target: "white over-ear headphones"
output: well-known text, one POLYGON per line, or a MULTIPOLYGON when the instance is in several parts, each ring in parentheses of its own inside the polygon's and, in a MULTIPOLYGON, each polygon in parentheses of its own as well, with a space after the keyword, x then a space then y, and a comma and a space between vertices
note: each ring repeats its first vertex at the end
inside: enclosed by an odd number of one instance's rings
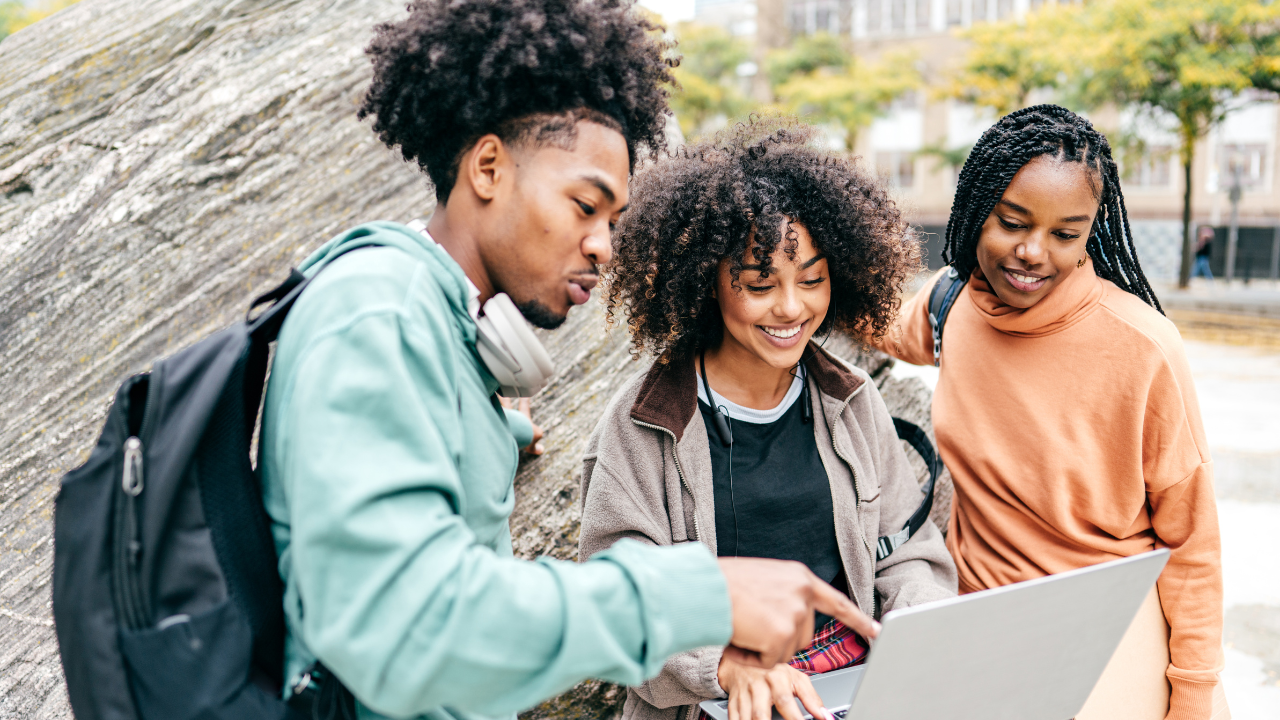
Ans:
POLYGON ((541 389, 553 374, 553 365, 550 357, 513 301, 504 293, 499 293, 486 302, 477 321, 477 347, 482 360, 501 385, 500 394, 505 397, 531 397, 541 389))
MULTIPOLYGON (((500 383, 499 393, 505 397, 531 397, 541 390, 553 373, 554 368, 550 357, 511 298, 504 293, 498 293, 484 304, 477 319, 477 349, 486 367, 500 383)), ((406 227, 430 238, 426 231, 427 222, 425 218, 411 221, 406 227)))

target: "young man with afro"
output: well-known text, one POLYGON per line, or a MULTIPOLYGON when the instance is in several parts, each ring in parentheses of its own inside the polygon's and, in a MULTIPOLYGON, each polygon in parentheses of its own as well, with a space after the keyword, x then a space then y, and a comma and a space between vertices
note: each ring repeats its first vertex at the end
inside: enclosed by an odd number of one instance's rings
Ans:
POLYGON ((717 559, 698 543, 663 549, 625 541, 584 564, 514 560, 508 523, 518 451, 530 435, 504 412, 476 345, 479 308, 498 293, 506 293, 531 323, 548 329, 560 325, 572 305, 584 303, 610 255, 611 228, 628 205, 628 178, 638 156, 661 148, 670 70, 662 37, 623 0, 415 0, 406 19, 379 26, 370 48, 375 77, 360 110, 383 141, 429 174, 439 203, 423 234, 394 223, 370 223, 337 236, 302 264, 309 276, 327 266, 296 303, 280 333, 264 409, 259 467, 285 585, 287 694, 306 695, 341 682, 341 715, 446 718, 510 715, 592 677, 634 685, 656 675, 669 655, 717 644, 748 662, 771 666, 809 642, 815 608, 874 635, 875 623, 801 565, 770 560, 717 559))

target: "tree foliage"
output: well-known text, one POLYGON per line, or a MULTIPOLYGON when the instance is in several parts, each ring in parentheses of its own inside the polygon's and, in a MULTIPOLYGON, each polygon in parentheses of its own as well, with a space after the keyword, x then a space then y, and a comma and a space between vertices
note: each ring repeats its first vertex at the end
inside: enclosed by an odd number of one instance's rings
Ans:
POLYGON ((893 101, 924 85, 913 55, 905 53, 888 54, 878 62, 870 63, 856 57, 845 48, 839 38, 822 33, 796 40, 793 47, 773 53, 767 70, 774 85, 774 91, 782 108, 812 122, 837 124, 845 131, 846 147, 853 149, 859 132, 877 118, 885 114, 893 101))
POLYGON ((29 7, 20 0, 4 0, 0 5, 0 40, 17 31, 77 2, 79 0, 46 0, 33 7, 29 7))
POLYGON ((972 43, 962 63, 937 89, 937 94, 993 109, 1001 116, 1030 104, 1029 97, 1033 91, 1057 87, 1072 68, 1072 59, 1076 50, 1070 42, 1064 42, 1064 29, 1077 27, 1082 7, 1072 4, 1043 7, 1040 11, 1031 14, 1022 22, 978 23, 958 34, 972 43))
POLYGON ((1230 100, 1249 89, 1275 92, 1280 88, 1280 5, 1246 0, 1100 0, 1086 7, 1074 32, 1087 42, 1080 43, 1079 70, 1070 80, 1069 91, 1091 108, 1113 103, 1153 114, 1165 114, 1176 119, 1184 181, 1184 238, 1180 278, 1182 287, 1189 281, 1193 248, 1191 235, 1192 169, 1196 144, 1235 106, 1230 100))
POLYGON ((973 43, 962 66, 942 93, 1005 113, 1028 104, 1031 92, 1050 89, 1069 105, 1090 109, 1113 105, 1176 120, 1184 182, 1184 244, 1180 283, 1185 286, 1190 272, 1191 167, 1196 143, 1240 103, 1236 100, 1246 91, 1280 92, 1280 3, 1251 0, 1096 0, 1083 5, 1050 6, 1028 16, 1025 21, 977 25, 965 34, 973 43))
POLYGON ((676 29, 677 49, 682 56, 680 64, 673 72, 680 87, 673 93, 671 104, 685 137, 692 138, 707 130, 717 117, 731 118, 750 111, 751 105, 744 91, 742 79, 738 76, 738 68, 751 59, 751 48, 744 39, 732 37, 725 29, 692 23, 681 23, 676 29))

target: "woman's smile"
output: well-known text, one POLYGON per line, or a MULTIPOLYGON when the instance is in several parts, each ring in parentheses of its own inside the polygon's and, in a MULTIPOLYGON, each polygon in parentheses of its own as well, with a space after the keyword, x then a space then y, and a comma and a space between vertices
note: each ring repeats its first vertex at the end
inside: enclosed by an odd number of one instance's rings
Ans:
POLYGON ((756 327, 762 331, 770 343, 780 348, 788 348, 793 346, 803 339, 803 330, 809 321, 805 321, 784 326, 757 325, 756 327))
POLYGON ((1011 286, 1018 290, 1025 292, 1033 292, 1040 289, 1049 278, 1045 276, 1032 274, 1026 271, 1017 271, 1004 266, 1000 268, 1011 286))

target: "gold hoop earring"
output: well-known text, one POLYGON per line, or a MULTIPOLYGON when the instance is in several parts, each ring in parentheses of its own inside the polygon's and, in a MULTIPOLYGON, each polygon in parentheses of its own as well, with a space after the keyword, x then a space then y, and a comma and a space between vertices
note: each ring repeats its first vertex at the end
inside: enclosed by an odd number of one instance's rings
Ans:
POLYGON ((1080 259, 1077 263, 1077 268, 1082 268, 1084 265, 1088 256, 1087 255, 1080 258, 1080 259))

